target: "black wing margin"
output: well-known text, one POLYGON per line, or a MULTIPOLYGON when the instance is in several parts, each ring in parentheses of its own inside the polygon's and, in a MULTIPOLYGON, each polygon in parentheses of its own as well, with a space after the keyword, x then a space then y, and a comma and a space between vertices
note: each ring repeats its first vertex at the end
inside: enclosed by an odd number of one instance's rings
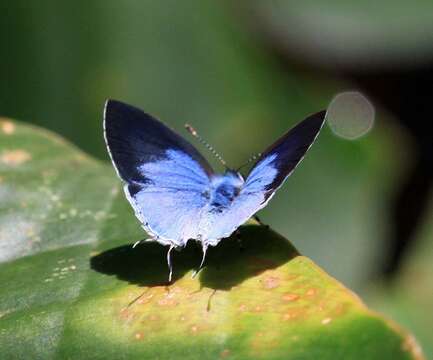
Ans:
POLYGON ((252 184, 251 188, 259 189, 261 184, 261 191, 265 192, 265 200, 275 192, 275 191, 292 172, 301 161, 317 137, 325 121, 326 111, 324 110, 309 116, 290 130, 264 151, 252 169, 246 181, 246 186, 248 189, 248 184, 252 184), (271 179, 266 176, 266 170, 270 167, 277 171, 276 176, 271 179))
POLYGON ((200 164, 206 174, 210 175, 214 172, 211 167, 201 154, 197 151, 195 147, 161 122, 150 115, 133 106, 114 100, 107 100, 105 105, 104 116, 104 136, 111 158, 120 177, 125 181, 132 183, 138 183, 143 182, 143 175, 138 171, 138 167, 143 164, 156 161, 164 158, 167 150, 177 150, 186 153, 194 160, 200 164))

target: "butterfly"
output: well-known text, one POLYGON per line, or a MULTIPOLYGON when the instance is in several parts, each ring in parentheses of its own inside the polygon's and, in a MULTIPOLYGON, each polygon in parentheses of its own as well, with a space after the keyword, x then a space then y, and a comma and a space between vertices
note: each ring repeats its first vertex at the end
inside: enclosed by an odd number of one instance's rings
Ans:
MULTIPOLYGON (((104 136, 109 154, 118 175, 124 184, 124 192, 143 228, 150 236, 150 240, 168 246, 167 259, 169 270, 169 283, 172 277, 171 251, 185 246, 189 240, 193 239, 201 244, 203 251, 202 261, 198 269, 202 268, 208 247, 215 246, 224 238, 228 237, 266 205, 275 193, 300 162, 318 135, 325 121, 326 111, 318 112, 308 117, 285 134, 258 156, 257 160, 245 179, 238 170, 227 168, 223 174, 215 173, 209 164, 193 145, 154 117, 133 106, 114 100, 107 100, 104 113, 104 136)), ((204 143, 192 127, 186 125, 189 131, 204 143)), ((225 164, 224 160, 207 144, 208 148, 225 164)))

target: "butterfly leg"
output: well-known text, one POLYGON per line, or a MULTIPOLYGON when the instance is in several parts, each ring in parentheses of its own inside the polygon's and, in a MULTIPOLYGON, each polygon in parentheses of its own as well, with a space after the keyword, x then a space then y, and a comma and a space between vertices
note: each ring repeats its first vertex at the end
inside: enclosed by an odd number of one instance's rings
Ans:
POLYGON ((198 269, 198 271, 200 271, 204 264, 205 259, 207 250, 207 245, 203 245, 202 250, 203 250, 203 254, 202 259, 200 265, 198 269))
POLYGON ((267 228, 268 229, 269 229, 269 225, 263 223, 257 215, 253 215, 253 218, 258 222, 260 226, 263 226, 267 228))
POLYGON ((143 239, 135 242, 132 246, 132 248, 134 248, 138 245, 143 242, 149 242, 156 241, 156 239, 154 238, 146 238, 148 239, 143 239))
POLYGON ((203 267, 206 255, 208 246, 204 244, 202 246, 203 254, 201 262, 198 269, 197 270, 193 272, 192 277, 193 278, 197 275, 202 268, 203 267))
POLYGON ((172 278, 173 269, 171 261, 171 252, 175 246, 174 245, 170 245, 169 249, 167 253, 167 262, 169 270, 169 277, 168 279, 169 283, 171 282, 172 278))

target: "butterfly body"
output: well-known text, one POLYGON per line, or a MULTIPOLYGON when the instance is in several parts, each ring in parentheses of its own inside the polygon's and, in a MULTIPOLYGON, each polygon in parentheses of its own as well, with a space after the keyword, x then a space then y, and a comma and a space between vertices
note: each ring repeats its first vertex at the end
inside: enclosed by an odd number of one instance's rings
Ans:
POLYGON ((209 206, 210 212, 215 213, 220 213, 224 211, 229 208, 235 199, 239 195, 245 181, 240 173, 233 171, 228 171, 223 175, 216 175, 211 178, 211 186, 209 190, 210 200, 209 206))
POLYGON ((152 239, 164 245, 169 245, 168 262, 171 249, 184 247, 191 238, 201 243, 205 254, 207 247, 217 245, 221 239, 229 236, 259 210, 264 207, 301 160, 317 136, 324 122, 325 111, 313 114, 284 135, 262 154, 254 165, 246 179, 237 171, 228 169, 222 174, 216 174, 199 152, 187 141, 153 117, 132 106, 113 100, 107 100, 104 117, 104 134, 108 150, 114 166, 119 176, 123 180, 125 194, 143 227, 152 239))

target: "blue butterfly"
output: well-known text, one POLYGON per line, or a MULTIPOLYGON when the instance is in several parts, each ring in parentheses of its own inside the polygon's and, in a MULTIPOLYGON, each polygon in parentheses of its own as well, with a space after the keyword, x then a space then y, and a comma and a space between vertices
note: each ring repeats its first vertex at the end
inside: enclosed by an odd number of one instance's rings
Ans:
MULTIPOLYGON (((229 237, 233 232, 267 204, 277 190, 300 162, 316 138, 325 121, 326 111, 318 112, 308 117, 285 134, 260 155, 246 179, 238 171, 227 168, 224 174, 216 174, 206 160, 192 145, 161 122, 137 108, 115 100, 108 100, 105 105, 104 120, 104 136, 111 159, 119 177, 123 180, 126 196, 146 232, 151 236, 150 240, 169 246, 167 257, 170 282, 172 275, 172 267, 170 255, 173 248, 183 248, 189 240, 193 239, 202 244, 203 257, 198 270, 202 268, 208 247, 217 245, 222 238, 229 237)), ((191 127, 187 126, 190 132, 204 142, 191 127)))

